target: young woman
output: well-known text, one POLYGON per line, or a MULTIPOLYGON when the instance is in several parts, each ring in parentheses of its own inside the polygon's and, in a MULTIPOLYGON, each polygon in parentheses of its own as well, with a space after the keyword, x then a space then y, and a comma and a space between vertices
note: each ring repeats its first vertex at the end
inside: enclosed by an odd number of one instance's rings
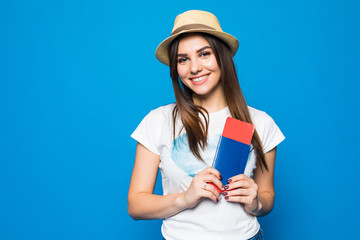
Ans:
POLYGON ((263 239, 261 229, 256 217, 268 214, 273 209, 274 195, 274 167, 277 145, 285 138, 270 116, 263 112, 247 106, 239 85, 232 57, 236 54, 238 46, 238 40, 222 30, 216 17, 208 12, 191 10, 177 16, 171 36, 162 42, 156 50, 158 60, 169 66, 175 94, 176 103, 163 106, 151 111, 143 120, 131 136, 138 141, 134 166, 128 196, 128 212, 135 219, 163 219, 162 232, 165 239, 231 239, 263 239), (229 116, 255 125, 255 132, 251 143, 252 147, 244 173, 231 177, 225 187, 221 182, 222 177, 220 172, 211 167, 218 141, 226 120, 229 116), (154 195, 153 192, 159 167, 162 174, 163 196, 154 195), (225 190, 221 195, 215 187, 225 190))

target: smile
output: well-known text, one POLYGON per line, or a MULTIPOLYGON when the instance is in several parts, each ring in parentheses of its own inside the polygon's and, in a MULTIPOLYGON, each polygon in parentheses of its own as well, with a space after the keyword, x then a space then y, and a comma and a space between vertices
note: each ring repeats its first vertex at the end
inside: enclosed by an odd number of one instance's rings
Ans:
POLYGON ((198 85, 204 83, 208 78, 210 74, 210 73, 208 74, 194 78, 190 78, 193 83, 193 84, 198 85))

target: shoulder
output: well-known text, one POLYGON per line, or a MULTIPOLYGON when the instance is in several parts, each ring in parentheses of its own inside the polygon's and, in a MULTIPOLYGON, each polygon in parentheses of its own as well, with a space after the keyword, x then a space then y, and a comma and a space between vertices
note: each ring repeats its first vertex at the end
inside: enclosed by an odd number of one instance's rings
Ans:
POLYGON ((172 118, 172 113, 175 106, 175 103, 170 104, 164 105, 152 110, 147 114, 143 120, 144 121, 151 123, 151 125, 158 126, 162 126, 160 125, 167 123, 165 122, 170 122, 170 121, 172 118))
POLYGON ((259 110, 252 107, 248 106, 249 112, 256 129, 259 131, 263 131, 267 128, 271 128, 273 126, 274 122, 274 120, 264 111, 259 110))
POLYGON ((171 103, 171 104, 164 105, 150 111, 150 113, 148 115, 152 117, 160 120, 161 119, 167 119, 172 116, 172 113, 174 108, 176 104, 175 103, 171 103))
POLYGON ((285 139, 285 138, 278 126, 277 126, 275 122, 266 112, 255 109, 256 108, 249 107, 249 111, 251 116, 257 132, 261 140, 263 145, 263 149, 264 153, 268 152, 276 146, 285 139))
POLYGON ((161 114, 165 113, 172 112, 172 111, 174 108, 176 104, 175 103, 171 103, 171 104, 164 105, 150 111, 153 112, 155 114, 161 114))
POLYGON ((142 120, 131 136, 133 138, 154 153, 160 155, 160 146, 163 142, 163 138, 168 136, 170 134, 171 136, 171 126, 172 111, 175 105, 176 104, 169 104, 157 108, 149 112, 142 120))
POLYGON ((271 118, 266 112, 256 109, 250 106, 248 106, 248 109, 252 119, 255 122, 259 122, 264 121, 270 118, 271 118))

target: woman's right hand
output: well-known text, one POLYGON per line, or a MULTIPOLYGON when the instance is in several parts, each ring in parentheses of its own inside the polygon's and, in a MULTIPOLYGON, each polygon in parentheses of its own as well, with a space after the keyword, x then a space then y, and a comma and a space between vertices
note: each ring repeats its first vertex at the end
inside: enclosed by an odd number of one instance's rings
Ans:
POLYGON ((214 186, 208 183, 213 183, 220 189, 224 189, 224 187, 220 180, 222 178, 219 172, 215 168, 209 167, 195 175, 189 187, 186 192, 184 192, 183 196, 183 200, 185 204, 186 208, 192 208, 196 206, 202 199, 206 198, 210 199, 216 203, 220 198, 220 194, 214 186))

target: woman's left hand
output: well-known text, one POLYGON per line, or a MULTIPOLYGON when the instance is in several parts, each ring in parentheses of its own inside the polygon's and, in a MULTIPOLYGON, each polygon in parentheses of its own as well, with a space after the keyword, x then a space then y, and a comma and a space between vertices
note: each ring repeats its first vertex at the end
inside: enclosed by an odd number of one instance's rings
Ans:
POLYGON ((244 174, 240 174, 230 178, 228 181, 229 185, 225 186, 226 191, 223 194, 226 200, 232 202, 237 202, 243 204, 244 208, 248 213, 253 214, 258 210, 258 186, 252 178, 250 178, 244 174))

